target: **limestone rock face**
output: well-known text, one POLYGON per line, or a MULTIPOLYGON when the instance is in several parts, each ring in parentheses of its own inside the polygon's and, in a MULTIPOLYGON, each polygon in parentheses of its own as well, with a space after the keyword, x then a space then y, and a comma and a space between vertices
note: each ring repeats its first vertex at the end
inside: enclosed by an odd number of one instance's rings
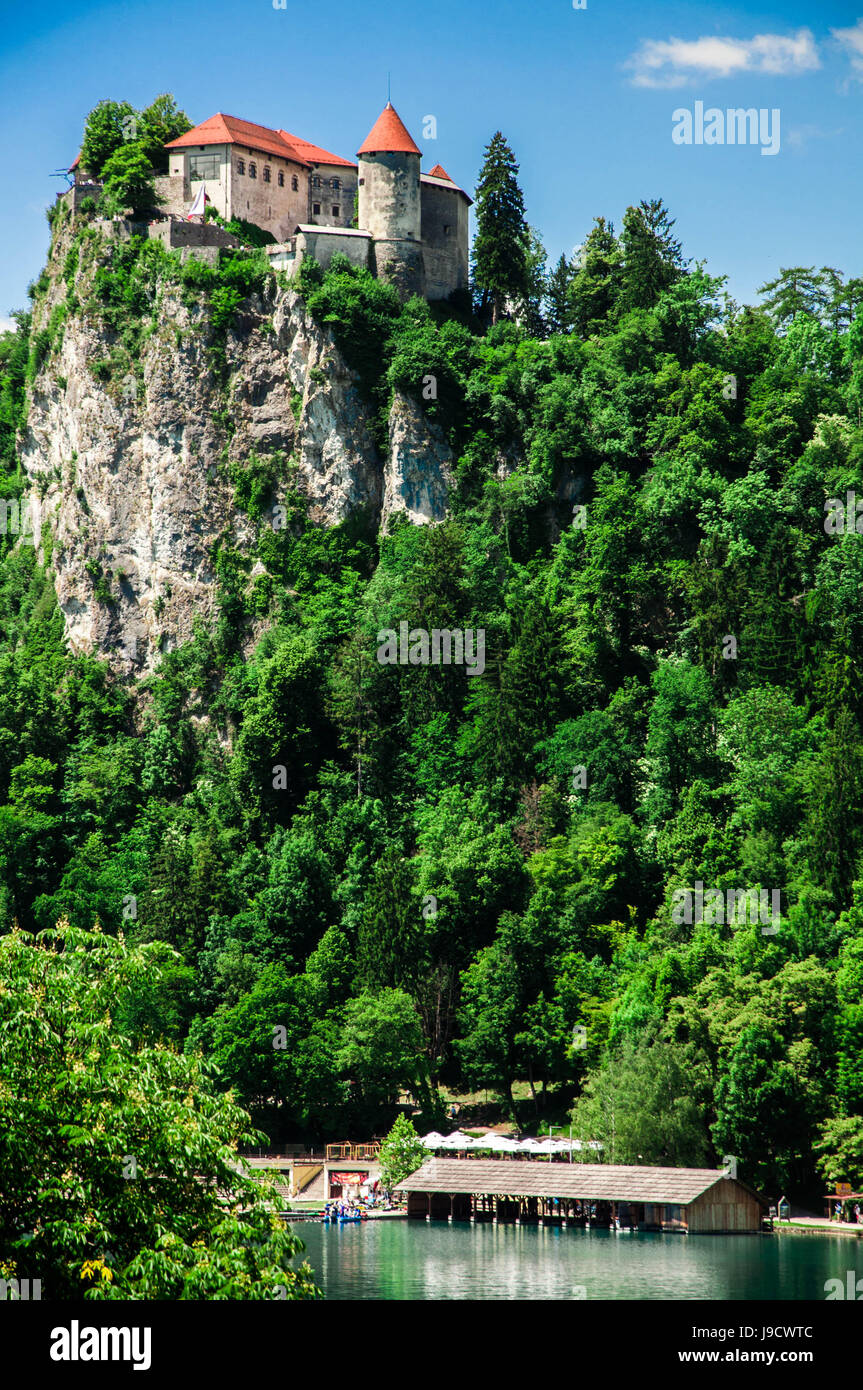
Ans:
POLYGON ((384 474, 384 489, 381 525, 386 530, 393 513, 404 511, 412 523, 422 524, 438 520, 445 514, 449 492, 452 483, 451 452, 442 431, 430 421, 416 401, 400 393, 396 393, 391 407, 389 423, 389 452, 384 474))
MULTIPOLYGON (((266 291, 243 302, 227 334, 221 375, 214 364, 209 308, 173 286, 160 287, 154 331, 143 335, 135 372, 120 378, 107 367, 116 339, 97 317, 72 306, 59 349, 50 353, 32 385, 27 424, 21 442, 33 536, 43 559, 50 558, 70 649, 107 657, 118 670, 139 675, 156 667, 160 654, 191 638, 196 617, 211 620, 218 600, 214 550, 219 540, 254 558, 256 524, 235 504, 236 473, 251 459, 277 456, 273 506, 285 501, 289 485, 306 498, 311 521, 333 526, 360 510, 382 528, 394 512, 404 510, 416 524, 442 519, 446 512, 450 457, 446 442, 416 404, 398 395, 391 410, 389 455, 382 460, 372 438, 370 412, 330 332, 314 322, 297 292, 269 283, 266 291)), ((61 275, 63 238, 54 248, 51 285, 34 313, 34 329, 42 327, 67 292, 61 275)))

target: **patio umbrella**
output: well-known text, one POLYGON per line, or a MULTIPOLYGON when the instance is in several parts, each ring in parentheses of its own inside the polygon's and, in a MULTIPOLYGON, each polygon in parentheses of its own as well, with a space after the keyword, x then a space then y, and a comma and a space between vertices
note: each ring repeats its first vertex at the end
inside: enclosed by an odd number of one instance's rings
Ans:
POLYGON ((475 1147, 480 1148, 493 1149, 497 1149, 501 1147, 502 1136, 490 1131, 475 1141, 475 1147))

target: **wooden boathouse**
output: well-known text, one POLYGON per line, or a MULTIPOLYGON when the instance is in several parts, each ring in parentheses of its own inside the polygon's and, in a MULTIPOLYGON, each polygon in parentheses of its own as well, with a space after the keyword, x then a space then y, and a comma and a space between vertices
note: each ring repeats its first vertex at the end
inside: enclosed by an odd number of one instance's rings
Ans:
POLYGON ((408 1196, 408 1217, 430 1219, 508 1221, 703 1233, 760 1232, 769 1203, 764 1197, 722 1170, 496 1160, 453 1160, 433 1158, 395 1188, 408 1196))

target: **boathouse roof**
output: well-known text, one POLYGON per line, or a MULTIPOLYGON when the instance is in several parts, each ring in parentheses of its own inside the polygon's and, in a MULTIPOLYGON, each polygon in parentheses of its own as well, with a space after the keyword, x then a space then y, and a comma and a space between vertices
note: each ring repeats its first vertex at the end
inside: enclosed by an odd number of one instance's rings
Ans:
POLYGON ((730 1188, 744 1188, 767 1207, 766 1199, 739 1181, 726 1176, 726 1170, 577 1163, 573 1164, 505 1160, 453 1159, 430 1159, 396 1187, 397 1191, 414 1192, 556 1197, 591 1201, 610 1201, 664 1203, 687 1206, 718 1183, 728 1183, 730 1188))

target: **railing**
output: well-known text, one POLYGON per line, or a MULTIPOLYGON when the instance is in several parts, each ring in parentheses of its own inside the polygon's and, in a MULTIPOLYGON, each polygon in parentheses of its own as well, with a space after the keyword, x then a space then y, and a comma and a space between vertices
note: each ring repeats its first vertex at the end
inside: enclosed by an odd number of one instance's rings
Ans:
POLYGON ((326 1156, 328 1161, 341 1160, 354 1160, 367 1161, 376 1159, 380 1152, 380 1144, 376 1142, 355 1144, 350 1142, 328 1144, 326 1148, 326 1156))

